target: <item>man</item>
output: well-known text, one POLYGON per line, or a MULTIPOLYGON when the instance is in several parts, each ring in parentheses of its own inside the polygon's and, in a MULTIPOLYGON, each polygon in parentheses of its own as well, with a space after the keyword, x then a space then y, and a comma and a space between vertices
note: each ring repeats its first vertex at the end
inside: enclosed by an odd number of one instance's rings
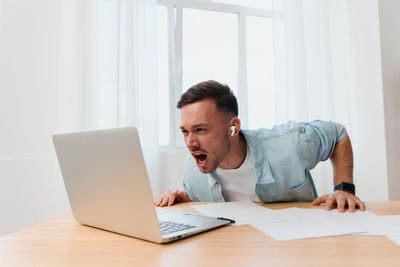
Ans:
POLYGON ((290 122, 268 129, 246 130, 241 129, 241 122, 238 116, 238 106, 237 101, 230 88, 215 81, 206 81, 193 86, 181 96, 177 106, 181 111, 181 129, 185 143, 191 154, 185 158, 184 168, 183 191, 166 191, 155 202, 156 206, 169 206, 175 203, 193 201, 235 201, 249 198, 255 201, 269 202, 292 201, 313 201, 314 206, 325 202, 325 209, 329 210, 336 207, 340 212, 344 212, 346 207, 353 213, 357 208, 365 211, 365 204, 356 196, 352 178, 353 168, 353 158, 351 144, 345 128, 336 122, 314 121, 310 123, 290 122), (333 166, 335 191, 331 194, 318 197, 309 171, 320 161, 326 160, 330 158, 333 166))

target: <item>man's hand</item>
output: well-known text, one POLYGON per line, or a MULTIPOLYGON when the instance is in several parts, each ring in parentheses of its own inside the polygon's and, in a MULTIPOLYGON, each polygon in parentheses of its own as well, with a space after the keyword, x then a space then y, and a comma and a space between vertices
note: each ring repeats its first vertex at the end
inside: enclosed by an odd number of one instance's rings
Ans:
POLYGON ((155 200, 154 204, 158 207, 171 206, 175 204, 176 203, 184 202, 188 202, 191 201, 186 191, 180 191, 176 190, 172 191, 173 190, 169 190, 165 192, 160 196, 160 197, 155 200))
POLYGON ((365 211, 366 207, 365 203, 362 201, 356 196, 350 193, 344 191, 338 190, 334 191, 336 192, 319 197, 312 202, 313 205, 320 205, 321 203, 325 203, 324 208, 325 206, 325 210, 329 210, 333 209, 337 207, 338 211, 340 212, 344 212, 346 207, 348 207, 349 212, 355 212, 356 208, 358 207, 361 211, 365 211))

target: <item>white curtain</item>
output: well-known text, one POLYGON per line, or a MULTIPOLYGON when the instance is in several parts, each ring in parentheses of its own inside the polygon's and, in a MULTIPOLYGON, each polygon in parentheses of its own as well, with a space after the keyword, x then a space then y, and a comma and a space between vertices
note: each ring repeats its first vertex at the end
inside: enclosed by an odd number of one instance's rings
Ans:
POLYGON ((158 195, 160 191, 157 187, 159 176, 158 130, 157 76, 156 9, 156 0, 66 0, 61 2, 60 45, 59 75, 57 113, 58 132, 63 132, 133 126, 138 128, 144 154, 154 194, 158 195))
POLYGON ((339 120, 351 129, 349 114, 350 110, 349 87, 347 81, 346 63, 348 53, 346 45, 348 36, 347 37, 346 10, 342 1, 320 1, 316 0, 300 1, 274 1, 274 22, 276 66, 277 110, 277 119, 280 123, 289 119, 308 120, 314 118, 339 120))
MULTIPOLYGON (((376 1, 316 0, 274 0, 274 36, 276 92, 276 114, 278 123, 289 120, 308 121, 317 119, 332 120, 344 123, 352 140, 355 159, 354 179, 364 199, 387 199, 385 184, 386 167, 382 93, 379 89, 379 72, 365 75, 380 62, 375 62, 375 56, 380 47, 370 47, 371 40, 374 45, 379 39, 379 31, 375 28, 378 23, 376 1), (363 35, 357 34, 360 30, 367 33, 363 35), (381 157, 377 162, 374 156, 381 157), (366 102, 373 106, 367 107, 366 102), (377 187, 383 190, 377 192, 377 187)), ((332 192, 332 171, 329 163, 325 162, 312 171, 320 195, 332 192)))

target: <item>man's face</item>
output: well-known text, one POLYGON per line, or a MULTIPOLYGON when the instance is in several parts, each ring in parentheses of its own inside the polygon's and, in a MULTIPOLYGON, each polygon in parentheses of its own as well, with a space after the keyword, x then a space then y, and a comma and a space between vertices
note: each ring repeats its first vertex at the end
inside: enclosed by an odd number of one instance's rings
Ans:
POLYGON ((229 120, 226 114, 217 110, 214 100, 206 99, 190 104, 186 105, 181 108, 181 127, 180 127, 184 137, 184 141, 191 154, 194 158, 201 172, 206 173, 210 173, 214 171, 227 155, 230 149, 229 130, 229 120))

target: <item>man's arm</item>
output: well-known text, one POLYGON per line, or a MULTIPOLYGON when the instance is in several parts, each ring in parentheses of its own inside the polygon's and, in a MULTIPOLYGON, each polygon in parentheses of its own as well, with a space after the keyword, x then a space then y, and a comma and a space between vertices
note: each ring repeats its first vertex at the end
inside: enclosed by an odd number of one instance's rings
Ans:
POLYGON ((340 141, 336 144, 333 152, 330 158, 332 165, 333 169, 334 181, 334 185, 341 184, 339 183, 344 182, 353 183, 353 155, 352 148, 349 136, 346 136, 340 141))
MULTIPOLYGON (((347 135, 340 141, 336 143, 334 150, 330 158, 333 167, 334 179, 334 185, 337 185, 343 182, 353 183, 353 154, 350 139, 347 135)), ((347 192, 339 190, 337 190, 330 194, 322 196, 316 199, 311 203, 314 205, 320 205, 321 203, 325 203, 325 209, 329 210, 337 206, 338 212, 344 212, 346 205, 347 205, 350 212, 354 212, 358 206, 361 210, 365 210, 365 203, 360 200, 357 196, 347 192)))

